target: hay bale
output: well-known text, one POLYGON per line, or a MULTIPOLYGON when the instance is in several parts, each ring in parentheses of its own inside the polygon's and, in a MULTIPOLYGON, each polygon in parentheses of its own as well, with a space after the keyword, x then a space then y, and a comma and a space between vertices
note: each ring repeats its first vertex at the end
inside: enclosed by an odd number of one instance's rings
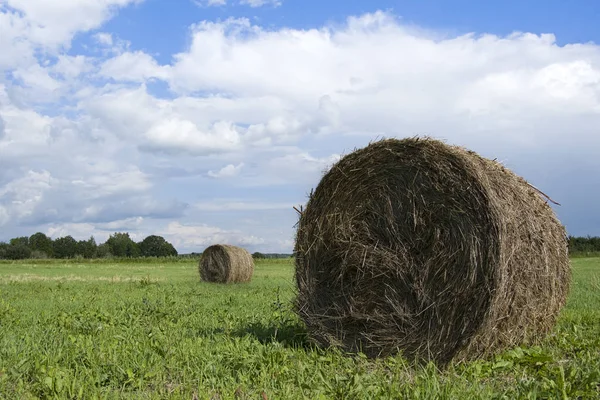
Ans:
POLYGON ((250 282, 254 271, 254 260, 248 251, 240 247, 230 245, 218 244, 214 244, 205 249, 199 263, 199 272, 202 280, 208 282, 227 283, 250 282))
POLYGON ((565 230, 538 191, 497 162, 482 158, 473 152, 430 139, 411 138, 402 140, 390 139, 373 143, 344 157, 324 175, 300 217, 295 246, 297 295, 296 310, 306 324, 310 337, 319 344, 338 346, 349 352, 363 351, 369 357, 390 355, 400 351, 409 358, 432 360, 442 364, 455 360, 474 359, 511 346, 536 342, 553 327, 560 309, 565 304, 571 277, 565 230))

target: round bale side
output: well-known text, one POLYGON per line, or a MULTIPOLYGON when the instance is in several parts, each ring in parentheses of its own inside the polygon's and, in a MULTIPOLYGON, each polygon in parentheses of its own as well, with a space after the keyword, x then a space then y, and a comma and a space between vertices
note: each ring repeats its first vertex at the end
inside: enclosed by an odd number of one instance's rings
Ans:
POLYGON ((326 173, 315 190, 299 220, 295 248, 297 290, 296 309, 314 341, 323 346, 339 346, 350 352, 361 351, 371 358, 401 352, 409 358, 432 360, 442 364, 485 356, 511 346, 534 343, 551 330, 568 294, 571 276, 565 229, 536 189, 497 162, 483 158, 473 152, 430 139, 381 140, 345 156, 326 173))
POLYGON ((203 281, 219 283, 233 283, 248 282, 251 280, 254 270, 254 261, 250 253, 246 250, 240 247, 230 245, 218 244, 214 244, 205 249, 199 263, 199 270, 200 276, 203 281))

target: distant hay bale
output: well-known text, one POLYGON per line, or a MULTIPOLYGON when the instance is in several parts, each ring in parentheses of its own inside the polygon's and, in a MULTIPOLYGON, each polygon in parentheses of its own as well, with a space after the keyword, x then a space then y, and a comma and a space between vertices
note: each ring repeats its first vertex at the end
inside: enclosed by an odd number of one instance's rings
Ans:
POLYGON ((431 139, 410 138, 402 140, 390 139, 373 143, 344 157, 326 173, 311 196, 299 220, 295 248, 297 289, 296 310, 306 324, 310 337, 320 345, 341 347, 350 352, 361 351, 370 357, 390 355, 400 351, 409 358, 432 360, 442 364, 485 356, 511 346, 537 342, 552 328, 568 294, 571 277, 565 229, 536 189, 497 162, 483 158, 473 152, 431 139))
POLYGON ((231 283, 248 282, 251 280, 254 270, 254 260, 248 251, 240 247, 230 245, 216 244, 205 249, 199 263, 199 273, 203 281, 221 283, 231 283))

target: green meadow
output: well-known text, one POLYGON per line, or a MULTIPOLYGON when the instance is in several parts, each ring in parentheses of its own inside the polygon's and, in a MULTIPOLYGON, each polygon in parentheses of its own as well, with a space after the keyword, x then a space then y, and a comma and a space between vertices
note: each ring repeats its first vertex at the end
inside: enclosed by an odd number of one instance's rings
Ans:
POLYGON ((346 355, 335 349, 320 349, 311 345, 291 306, 294 295, 293 264, 288 260, 258 262, 252 283, 247 284, 219 285, 200 282, 196 261, 157 260, 142 262, 32 260, 0 263, 0 399, 7 399, 171 399, 544 399, 600 399, 600 258, 577 258, 572 260, 573 280, 570 297, 553 332, 539 346, 512 349, 489 359, 449 366, 441 372, 433 365, 411 365, 399 356, 375 360, 346 355))

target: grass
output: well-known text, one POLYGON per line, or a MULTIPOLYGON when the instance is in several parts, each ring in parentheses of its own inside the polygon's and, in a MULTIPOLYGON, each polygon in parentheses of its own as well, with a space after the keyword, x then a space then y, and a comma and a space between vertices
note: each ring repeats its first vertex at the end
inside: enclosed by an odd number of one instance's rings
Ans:
POLYGON ((144 264, 103 261, 66 263, 58 261, 0 263, 0 398, 117 398, 140 399, 169 398, 196 399, 355 399, 378 398, 441 399, 476 398, 512 399, 519 398, 600 398, 600 258, 572 259, 574 279, 570 298, 553 333, 540 346, 513 349, 490 359, 452 366, 441 373, 433 365, 411 366, 399 356, 373 361, 360 356, 347 356, 336 350, 316 349, 308 343, 303 327, 290 308, 293 292, 293 266, 288 260, 258 262, 253 281, 248 284, 223 286, 199 282, 195 261, 182 262, 156 261, 144 264))

